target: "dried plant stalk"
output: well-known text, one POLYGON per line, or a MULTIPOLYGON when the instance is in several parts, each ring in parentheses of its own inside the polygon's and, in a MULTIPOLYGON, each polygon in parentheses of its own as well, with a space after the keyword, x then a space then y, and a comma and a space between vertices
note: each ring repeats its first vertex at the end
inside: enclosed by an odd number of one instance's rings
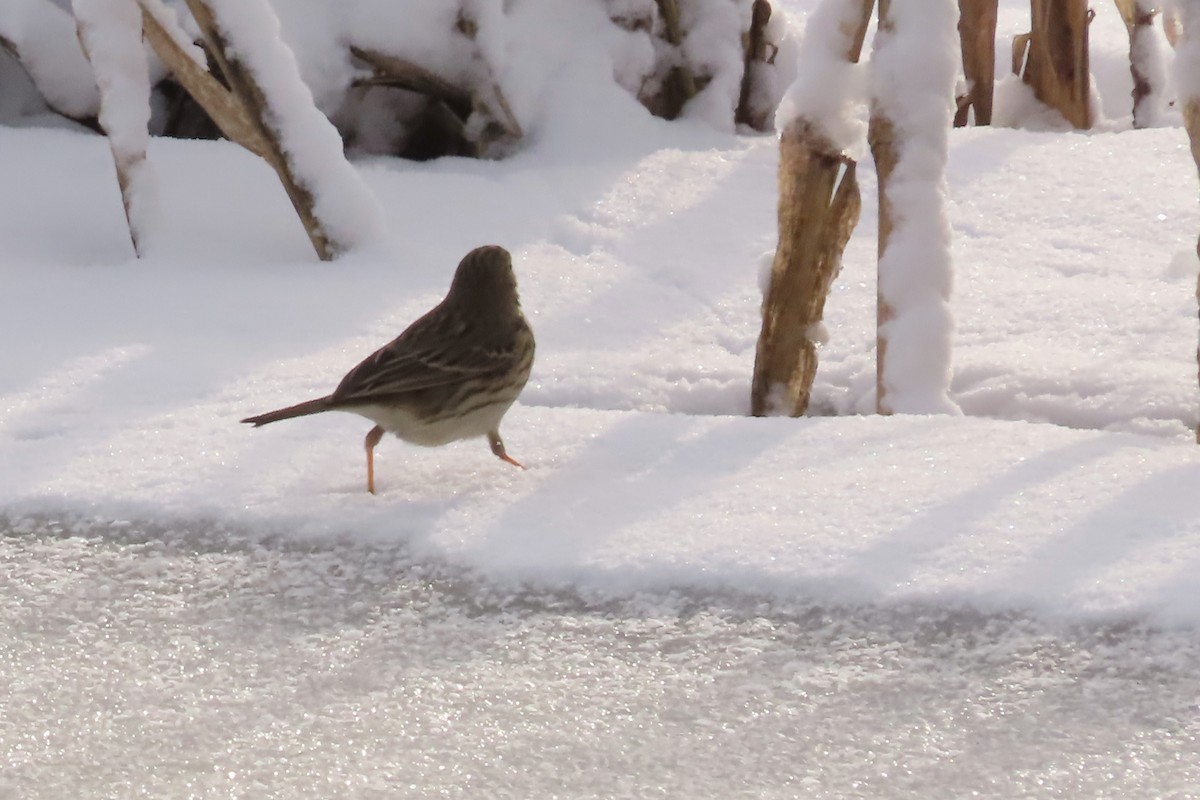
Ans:
MULTIPOLYGON (((868 140, 876 167, 879 203, 878 237, 877 256, 882 259, 893 231, 895 218, 888 189, 891 178, 899 159, 894 124, 876 108, 873 107, 869 121, 868 140)), ((887 339, 881 333, 885 324, 895 318, 895 312, 885 297, 878 290, 877 284, 876 353, 876 411, 880 414, 890 414, 891 410, 887 400, 885 383, 883 379, 887 353, 887 339)))
MULTIPOLYGON (((780 144, 778 224, 779 238, 763 306, 763 322, 757 346, 751 395, 751 413, 758 416, 777 412, 799 417, 807 411, 818 362, 817 348, 827 295, 840 268, 844 249, 858 220, 861 206, 855 162, 820 133, 819 122, 800 117, 785 125, 780 144)), ((862 0, 862 14, 853 29, 843 30, 846 61, 857 63, 875 0, 862 0)))
POLYGON ((822 320, 826 298, 840 268, 843 251, 858 220, 861 204, 854 160, 835 150, 803 120, 788 126, 781 135, 781 155, 779 171, 780 197, 778 213, 779 239, 763 309, 763 326, 758 342, 752 390, 752 414, 759 416, 774 412, 801 417, 807 410, 817 366, 818 327, 822 320), (783 396, 773 392, 773 387, 781 387, 783 396))
POLYGON ((330 261, 341 247, 331 241, 314 209, 314 199, 309 189, 298 181, 289 163, 278 132, 267 122, 269 111, 265 96, 252 74, 228 48, 213 13, 205 0, 186 0, 212 56, 228 82, 232 93, 240 103, 252 128, 262 140, 266 151, 261 154, 277 173, 320 259, 330 261))
POLYGON ((738 102, 735 111, 735 123, 747 125, 759 131, 768 130, 769 115, 760 110, 756 112, 752 107, 752 98, 757 65, 767 59, 766 27, 773 12, 768 0, 754 0, 750 27, 745 39, 744 64, 738 102))
POLYGON ((94 72, 100 100, 99 122, 106 136, 114 164, 131 242, 138 257, 144 256, 155 209, 153 198, 147 195, 153 190, 153 178, 147 158, 150 81, 145 57, 141 50, 142 26, 137 7, 132 0, 103 5, 82 3, 77 0, 74 5, 77 36, 82 49, 94 72), (141 115, 134 109, 137 103, 141 103, 141 115))
POLYGON ((970 110, 974 109, 974 124, 980 126, 991 125, 995 77, 995 39, 997 26, 998 0, 959 0, 960 16, 959 24, 964 72, 968 85, 967 94, 960 98, 954 124, 961 127, 967 125, 970 110))
MULTIPOLYGON (((675 119, 689 100, 697 94, 698 87, 695 75, 687 65, 681 63, 672 67, 664 79, 659 103, 660 107, 654 112, 667 119, 675 119)), ((665 40, 674 48, 682 46, 683 38, 678 0, 655 0, 663 23, 665 40)))
POLYGON ((1014 38, 1013 68, 1032 89, 1039 100, 1059 111, 1070 124, 1079 129, 1089 129, 1091 125, 1088 29, 1094 13, 1088 9, 1087 0, 1031 0, 1032 30, 1029 35, 1014 38))
POLYGON ((269 145, 258 127, 253 124, 240 101, 202 66, 192 59, 166 30, 153 11, 153 4, 159 0, 138 0, 142 13, 145 37, 158 57, 177 79, 179 83, 205 111, 225 136, 264 159, 268 157, 269 145))

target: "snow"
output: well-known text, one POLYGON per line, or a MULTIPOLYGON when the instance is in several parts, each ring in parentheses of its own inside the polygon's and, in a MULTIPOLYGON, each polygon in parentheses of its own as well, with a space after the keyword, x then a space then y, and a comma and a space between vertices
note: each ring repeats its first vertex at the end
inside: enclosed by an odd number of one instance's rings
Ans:
POLYGON ((864 149, 866 131, 865 104, 869 93, 862 63, 851 63, 847 59, 861 13, 862 3, 857 0, 824 0, 807 18, 797 57, 798 63, 805 65, 782 99, 776 119, 783 121, 802 119, 828 139, 834 151, 845 151, 858 159, 864 149))
POLYGON ((22 64, 29 73, 35 86, 53 107, 72 117, 80 118, 95 115, 99 107, 99 97, 92 71, 78 41, 74 19, 60 7, 43 0, 7 0, 0 12, 0 36, 12 43, 20 55, 22 64))
POLYGON ((1194 424, 1193 169, 1179 128, 1087 136, 979 129, 954 131, 947 175, 956 275, 953 399, 968 417, 955 420, 861 418, 872 399, 874 180, 864 164, 865 210, 827 309, 828 337, 813 399, 820 418, 804 421, 743 419, 757 318, 757 264, 773 244, 774 141, 643 119, 634 100, 616 89, 605 113, 634 119, 608 158, 584 160, 600 140, 576 140, 572 124, 548 125, 533 149, 497 165, 452 159, 424 165, 369 161, 358 172, 389 209, 387 250, 352 251, 334 276, 313 265, 272 173, 252 156, 223 143, 153 140, 150 155, 163 172, 163 244, 145 268, 129 262, 102 140, 86 135, 3 129, 5 169, 26 189, 5 195, 6 338, 14 342, 37 330, 40 346, 11 353, 5 373, 3 503, 11 515, 59 514, 169 522, 205 517, 252 530, 409 541, 425 556, 497 577, 633 591, 685 584, 763 589, 786 595, 830 592, 859 602, 928 599, 1067 614, 1130 614, 1198 621, 1195 597, 1173 586, 1166 554, 1192 553, 1189 428, 1194 424), (528 474, 502 469, 480 444, 427 452, 381 447, 381 497, 364 497, 358 425, 334 414, 251 434, 230 420, 329 389, 346 369, 438 299, 461 252, 483 241, 501 241, 515 252, 525 304, 540 340, 534 377, 505 427, 513 452, 531 464, 528 474), (1045 462, 1044 476, 937 534, 947 500, 1015 480, 1023 464, 1045 462), (1089 543, 1082 567, 1031 580, 1009 578, 1067 531, 1089 543), (1097 516, 1094 507, 1153 488, 1177 502, 1134 503, 1097 516), (897 532, 911 528, 922 547, 906 547, 897 532), (863 555, 886 544, 888 566, 863 555), (240 199, 221 210, 210 202, 217 195, 240 199), (1107 179, 1113 164, 1123 165, 1119 185, 1107 179))
POLYGON ((1180 41, 1177 48, 1175 61, 1174 78, 1181 98, 1185 104, 1188 98, 1200 98, 1200 34, 1200 4, 1192 0, 1178 0, 1177 6, 1182 29, 1180 41))
POLYGON ((137 0, 138 4, 145 13, 151 15, 180 51, 200 67, 207 69, 207 58, 203 50, 193 39, 191 35, 185 30, 175 9, 166 5, 160 0, 137 0))
POLYGON ((302 80, 294 55, 281 38, 279 19, 265 0, 206 0, 233 56, 253 75, 265 98, 268 125, 274 129, 298 183, 312 195, 314 212, 335 251, 371 243, 382 234, 382 211, 359 176, 342 156, 343 143, 334 126, 315 106, 312 93, 302 80))
MULTIPOLYGON (((1165 98, 1168 91, 1167 52, 1170 46, 1160 24, 1136 27, 1131 39, 1131 61, 1149 83, 1150 91, 1140 102, 1135 116, 1139 127, 1150 127, 1166 124, 1165 114, 1167 106, 1165 98)), ((1142 0, 1137 0, 1134 6, 1138 13, 1155 13, 1155 8, 1142 0)))
POLYGON ((564 597, 491 594, 386 547, 290 548, 152 529, 139 539, 118 528, 83 538, 26 533, 7 539, 14 569, 0 597, 0 612, 15 635, 5 644, 0 739, 8 745, 0 795, 87 796, 439 797, 726 798, 1192 796, 1198 783, 1194 639, 1124 625, 1050 633, 1028 619, 916 608, 765 607, 733 611, 683 594, 595 606, 564 597), (23 562, 50 566, 68 558, 74 571, 19 569, 23 562))
MULTIPOLYGON (((631 41, 622 32, 592 48, 546 40, 535 53, 507 53, 505 82, 528 132, 521 151, 505 161, 361 159, 352 168, 384 210, 381 240, 319 265, 271 168, 228 142, 150 140, 162 198, 158 245, 140 261, 133 258, 106 141, 81 132, 0 126, 0 339, 6 342, 0 386, 0 797, 118 795, 622 797, 1191 796, 1197 793, 1196 655, 1200 654, 1200 452, 1196 445, 1196 169, 1178 122, 1140 131, 1110 99, 1129 94, 1128 64, 1097 83, 1108 116, 1102 133, 948 130, 944 214, 954 270, 951 400, 964 414, 874 416, 877 196, 869 157, 860 164, 864 209, 829 300, 811 418, 747 418, 764 254, 774 249, 777 139, 722 131, 700 119, 653 120, 613 77, 612 45, 631 41), (240 417, 330 391, 344 372, 439 300, 461 255, 492 241, 510 248, 539 351, 529 386, 504 421, 505 443, 527 472, 498 462, 481 439, 427 451, 388 438, 377 449, 378 496, 366 494, 361 419, 331 413, 251 431, 240 417)), ((1126 33, 1100 10, 1093 33, 1101 53, 1126 33)), ((822 17, 799 3, 787 9, 798 26, 822 17)))
POLYGON ((150 156, 162 169, 166 243, 144 269, 129 262, 101 139, 81 135, 4 129, 5 169, 40 176, 20 198, 6 194, 3 235, 9 254, 4 335, 13 342, 37 330, 40 346, 11 353, 5 370, 3 504, 15 516, 63 514, 172 523, 197 517, 305 539, 347 535, 408 542, 429 558, 470 567, 496 578, 627 591, 696 584, 882 602, 915 598, 1071 615, 1100 613, 1198 622, 1196 598, 1176 578, 1197 555, 1194 425, 1194 265, 1172 266, 1196 229, 1191 166, 1182 134, 1175 128, 1084 137, 980 129, 955 132, 948 172, 959 284, 953 396, 969 417, 959 419, 857 417, 872 399, 874 200, 870 197, 827 310, 829 333, 814 394, 816 411, 839 415, 798 421, 743 419, 757 323, 757 261, 772 242, 774 141, 735 138, 683 126, 680 150, 648 142, 644 153, 565 164, 566 142, 546 143, 554 159, 538 171, 534 152, 501 164, 448 160, 425 165, 367 164, 361 173, 389 209, 390 252, 351 252, 335 276, 313 265, 273 175, 249 155, 226 144, 154 140, 150 156), (348 367, 437 301, 461 252, 485 241, 501 241, 515 252, 525 307, 540 341, 534 376, 504 425, 511 452, 532 469, 511 471, 473 441, 427 453, 386 442, 380 449, 380 497, 365 496, 359 422, 334 414, 253 432, 234 424, 241 416, 327 391, 348 367), (73 161, 79 208, 66 207, 54 177, 65 153, 73 161), (218 186, 247 205, 202 214, 218 186), (1056 554, 1051 575, 1025 573, 1047 547, 1056 554), (446 218, 462 221, 430 238, 420 230, 446 218), (1128 168, 1119 186, 1104 178, 1114 162, 1128 168))
POLYGON ((681 4, 681 26, 685 35, 681 47, 684 61, 696 72, 712 75, 712 79, 686 107, 686 114, 707 121, 716 128, 732 130, 734 108, 737 104, 744 64, 740 32, 749 28, 749 3, 744 3, 739 7, 723 0, 703 0, 695 3, 681 4))

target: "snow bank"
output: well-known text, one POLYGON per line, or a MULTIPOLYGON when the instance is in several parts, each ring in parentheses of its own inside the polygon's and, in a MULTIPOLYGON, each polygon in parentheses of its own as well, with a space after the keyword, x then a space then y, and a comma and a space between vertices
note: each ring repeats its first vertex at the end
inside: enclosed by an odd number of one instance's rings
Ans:
MULTIPOLYGON (((0 385, 0 505, 8 519, 121 520, 237 530, 241 536, 340 537, 403 543, 422 559, 471 568, 496 581, 574 587, 604 595, 677 586, 882 604, 916 601, 1200 624, 1191 574, 1200 558, 1197 455, 1188 426, 1195 411, 1194 276, 1170 265, 1197 227, 1189 158, 1172 129, 1082 139, 997 130, 959 131, 951 147, 949 212, 963 269, 954 301, 960 322, 954 398, 978 418, 864 417, 753 420, 744 418, 757 324, 756 258, 773 239, 775 144, 771 139, 698 138, 684 150, 614 151, 606 161, 567 164, 558 153, 533 170, 528 157, 501 164, 461 160, 364 172, 374 191, 397 211, 389 247, 409 259, 354 252, 330 275, 293 236, 294 218, 270 171, 228 143, 155 142, 151 150, 168 193, 164 233, 173 244, 140 267, 129 266, 120 213, 93 199, 112 188, 108 153, 97 137, 0 129, 5 173, 43 176, 25 196, 0 196, 0 235, 9 254, 1 334, 12 342, 39 330, 38 347, 11 352, 0 385), (329 390, 346 369, 437 301, 463 251, 490 240, 514 251, 525 307, 539 338, 539 355, 525 397, 506 420, 505 440, 530 471, 509 470, 478 441, 426 452, 389 439, 380 446, 378 498, 363 492, 362 420, 330 414, 251 432, 235 421, 249 413, 329 390), (201 215, 203 180, 234 180, 236 203, 201 215), (1093 224, 1077 231, 1065 223, 1077 195, 1094 197, 1093 224), (1129 186, 1157 180, 1155 192, 1130 194, 1103 176, 1113 162, 1129 169, 1129 186), (1122 223, 1164 215, 1153 226, 1122 223), (1145 431, 1134 435, 1069 427, 1145 431)), ((815 405, 853 414, 873 385, 874 244, 869 211, 836 285, 825 323, 838 332, 825 347, 815 405)))
POLYGON ((90 66, 80 47, 74 19, 60 7, 44 0, 6 0, 0 12, 0 35, 14 44, 21 56, 21 61, 39 91, 53 107, 72 117, 81 118, 97 115, 99 107, 99 96, 90 66))

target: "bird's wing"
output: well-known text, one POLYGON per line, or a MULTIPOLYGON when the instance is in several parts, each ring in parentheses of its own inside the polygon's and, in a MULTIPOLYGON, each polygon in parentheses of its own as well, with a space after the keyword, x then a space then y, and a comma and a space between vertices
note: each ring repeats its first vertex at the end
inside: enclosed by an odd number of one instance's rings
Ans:
POLYGON ((480 347, 463 340, 460 331, 437 331, 431 327, 414 325, 408 331, 367 358, 348 373, 331 396, 332 401, 339 404, 367 401, 377 398, 459 383, 470 378, 507 369, 511 357, 509 348, 480 347))

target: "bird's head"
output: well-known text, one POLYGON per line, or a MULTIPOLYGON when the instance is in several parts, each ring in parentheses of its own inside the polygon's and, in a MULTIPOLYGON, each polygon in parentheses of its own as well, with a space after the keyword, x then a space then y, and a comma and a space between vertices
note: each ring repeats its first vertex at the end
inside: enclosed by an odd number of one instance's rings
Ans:
POLYGON ((519 310, 519 301, 511 254, 504 248, 493 244, 472 249, 459 263, 446 299, 476 310, 494 309, 519 310))

